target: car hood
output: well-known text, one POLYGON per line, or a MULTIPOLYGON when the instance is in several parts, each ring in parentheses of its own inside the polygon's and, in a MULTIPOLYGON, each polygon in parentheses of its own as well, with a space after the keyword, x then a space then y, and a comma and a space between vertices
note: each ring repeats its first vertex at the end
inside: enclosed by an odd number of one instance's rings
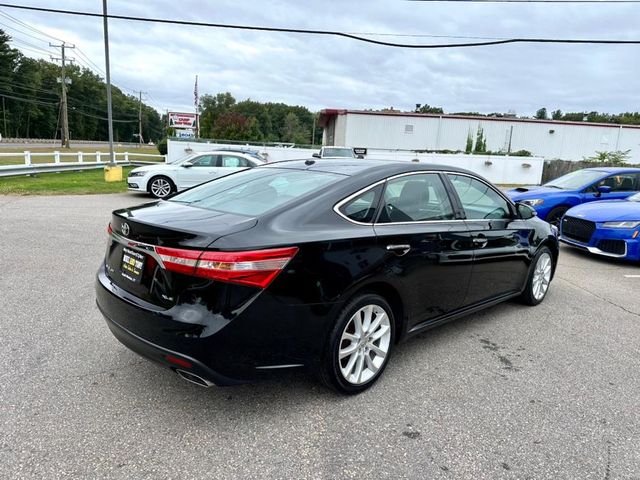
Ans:
POLYGON ((544 198, 550 195, 564 192, 566 193, 570 191, 566 190, 563 190, 555 188, 542 186, 526 186, 524 187, 519 187, 505 191, 505 193, 515 201, 537 198, 544 198))
POLYGON ((606 200, 591 202, 579 205, 568 210, 566 215, 596 222, 617 221, 640 221, 640 202, 635 202, 624 200, 606 200))

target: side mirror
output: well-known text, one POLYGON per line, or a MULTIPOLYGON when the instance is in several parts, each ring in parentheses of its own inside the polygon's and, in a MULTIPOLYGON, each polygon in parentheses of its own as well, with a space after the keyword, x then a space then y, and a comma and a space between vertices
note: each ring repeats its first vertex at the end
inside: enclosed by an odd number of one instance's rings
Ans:
POLYGON ((193 167, 193 163, 190 162, 190 161, 186 161, 182 163, 181 166, 185 168, 189 168, 193 167))
POLYGON ((610 186, 603 185, 597 187, 597 193, 600 194, 605 193, 609 193, 612 191, 612 187, 610 186))
POLYGON ((321 158, 321 155, 318 153, 314 153, 313 152, 312 157, 317 158, 321 158))
POLYGON ((538 215, 535 209, 529 205, 522 203, 516 203, 517 212, 520 218, 526 220, 534 217, 538 215))

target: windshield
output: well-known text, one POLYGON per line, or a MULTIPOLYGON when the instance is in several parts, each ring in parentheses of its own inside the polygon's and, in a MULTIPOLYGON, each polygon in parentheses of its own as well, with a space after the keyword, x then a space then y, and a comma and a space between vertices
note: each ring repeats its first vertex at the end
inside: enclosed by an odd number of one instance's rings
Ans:
POLYGON ((353 150, 349 148, 325 148, 323 151, 323 157, 340 157, 353 158, 354 156, 353 150))
POLYGON ((229 213, 251 216, 257 216, 337 181, 345 177, 341 175, 323 172, 268 168, 256 168, 229 175, 204 184, 172 197, 169 201, 188 204, 197 207, 229 213))
POLYGON ((640 192, 639 192, 627 198, 627 200, 635 202, 640 202, 640 192))
POLYGON ((589 185, 603 176, 604 172, 596 170, 579 170, 567 174, 543 185, 547 187, 553 187, 568 190, 575 190, 589 185))
POLYGON ((180 157, 166 163, 176 165, 183 163, 183 162, 194 158, 200 154, 195 153, 191 153, 180 157))

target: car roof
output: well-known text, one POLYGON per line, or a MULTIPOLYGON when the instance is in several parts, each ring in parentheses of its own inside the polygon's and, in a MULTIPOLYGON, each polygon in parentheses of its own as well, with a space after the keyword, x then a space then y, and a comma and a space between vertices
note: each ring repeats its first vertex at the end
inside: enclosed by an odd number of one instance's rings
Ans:
POLYGON ((618 173, 629 172, 640 173, 640 167, 591 167, 591 168, 584 169, 587 170, 600 171, 604 173, 618 173))
POLYGON ((266 162, 259 154, 254 154, 250 152, 246 152, 233 150, 229 150, 223 149, 224 150, 219 150, 203 151, 193 152, 190 156, 210 155, 215 154, 225 154, 230 155, 228 154, 244 155, 256 160, 260 160, 266 162))
POLYGON ((300 160, 290 160, 270 163, 259 168, 286 168, 325 172, 345 175, 350 176, 368 173, 377 173, 387 176, 408 172, 431 171, 443 171, 470 174, 476 176, 473 172, 460 168, 444 165, 393 160, 377 160, 355 159, 341 158, 343 159, 321 159, 312 158, 300 160))

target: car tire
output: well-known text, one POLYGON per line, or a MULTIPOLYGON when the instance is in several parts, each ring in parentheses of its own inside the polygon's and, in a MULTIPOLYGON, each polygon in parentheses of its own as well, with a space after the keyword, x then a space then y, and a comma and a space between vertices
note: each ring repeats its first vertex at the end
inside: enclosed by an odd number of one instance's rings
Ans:
POLYGON ((176 191, 176 187, 173 181, 168 177, 161 175, 153 177, 149 180, 148 187, 148 191, 153 197, 162 199, 167 197, 176 191))
POLYGON ((395 324, 392 309, 383 297, 373 294, 362 294, 352 299, 341 311, 324 349, 320 367, 320 377, 325 385, 342 394, 357 394, 372 386, 380 376, 388 363, 395 342, 395 324))
POLYGON ((553 274, 553 254, 548 247, 544 246, 538 250, 538 251, 533 259, 527 279, 526 285, 524 290, 520 297, 521 302, 532 307, 539 304, 544 300, 548 292, 553 274))
POLYGON ((552 209, 547 215, 545 219, 548 223, 557 227, 560 228, 560 223, 562 218, 567 211, 571 207, 564 206, 560 206, 552 209))

